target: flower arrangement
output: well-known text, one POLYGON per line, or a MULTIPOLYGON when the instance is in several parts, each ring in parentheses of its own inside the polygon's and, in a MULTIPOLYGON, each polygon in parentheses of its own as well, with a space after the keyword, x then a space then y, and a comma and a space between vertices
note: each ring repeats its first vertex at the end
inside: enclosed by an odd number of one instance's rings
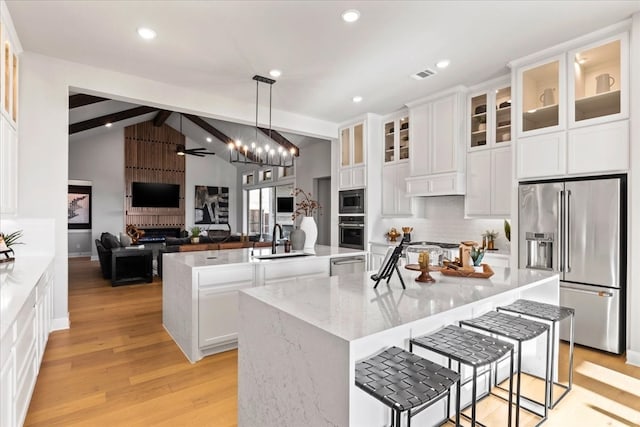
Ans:
POLYGON ((304 197, 300 202, 296 202, 296 208, 292 216, 294 220, 299 216, 312 216, 316 210, 321 210, 321 207, 317 200, 311 199, 311 193, 307 193, 303 190, 299 188, 294 188, 293 193, 294 199, 301 195, 304 197))

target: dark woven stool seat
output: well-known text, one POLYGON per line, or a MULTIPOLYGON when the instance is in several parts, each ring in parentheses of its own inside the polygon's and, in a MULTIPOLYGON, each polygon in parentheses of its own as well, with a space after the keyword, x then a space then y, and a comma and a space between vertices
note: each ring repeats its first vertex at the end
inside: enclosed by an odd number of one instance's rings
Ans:
MULTIPOLYGON (((428 335, 414 338, 410 340, 410 351, 415 346, 420 347, 448 358, 450 367, 452 360, 458 363, 459 368, 461 364, 472 366, 473 372, 471 380, 472 382, 471 421, 473 427, 476 423, 476 409, 478 368, 486 366, 498 361, 508 355, 513 369, 513 357, 514 345, 471 330, 452 325, 448 325, 441 329, 428 335)), ((512 384, 510 380, 509 389, 508 425, 511 426, 511 390, 512 384)), ((460 394, 460 382, 457 389, 458 399, 460 394)))
MULTIPOLYGON (((516 341, 518 345, 517 350, 517 363, 516 368, 517 378, 516 401, 516 426, 519 425, 520 418, 521 398, 523 398, 530 402, 537 403, 543 407, 542 413, 531 411, 542 418, 537 425, 542 424, 547 419, 548 415, 547 407, 549 392, 549 386, 550 342, 550 328, 548 324, 500 312, 491 311, 484 314, 476 318, 460 321, 460 324, 516 341), (544 402, 540 402, 521 395, 522 343, 538 337, 546 333, 546 348, 545 381, 544 402)), ((513 376, 511 370, 509 378, 513 376)))
POLYGON ((355 384, 360 388, 395 411, 399 425, 399 413, 435 402, 449 395, 450 388, 458 382, 460 377, 458 373, 397 347, 391 347, 370 358, 357 363, 355 370, 355 384))
POLYGON ((470 326, 478 329, 497 334, 518 341, 527 341, 537 337, 549 330, 549 325, 531 320, 502 313, 496 312, 489 312, 479 317, 467 320, 461 321, 460 324, 470 326))
POLYGON ((412 344, 429 350, 461 363, 472 366, 483 366, 496 361, 500 359, 507 354, 513 349, 513 344, 509 343, 466 329, 451 325, 449 325, 444 328, 432 334, 415 338, 411 340, 412 344))
POLYGON ((559 321, 575 314, 575 310, 572 308, 554 305, 527 300, 520 299, 506 306, 497 307, 501 310, 530 316, 549 321, 559 321))
POLYGON ((575 311, 573 308, 543 303, 529 300, 520 299, 506 306, 497 307, 497 311, 504 311, 535 318, 550 322, 552 323, 551 332, 551 339, 549 375, 551 383, 549 389, 549 395, 547 399, 547 406, 551 409, 555 407, 565 396, 572 389, 573 377, 574 343, 574 327, 575 311), (569 376, 567 384, 556 382, 554 379, 554 357, 556 346, 556 340, 555 336, 556 328, 556 323, 565 319, 570 318, 569 358, 568 362, 569 376), (558 386, 564 389, 558 398, 554 401, 554 385, 558 386))

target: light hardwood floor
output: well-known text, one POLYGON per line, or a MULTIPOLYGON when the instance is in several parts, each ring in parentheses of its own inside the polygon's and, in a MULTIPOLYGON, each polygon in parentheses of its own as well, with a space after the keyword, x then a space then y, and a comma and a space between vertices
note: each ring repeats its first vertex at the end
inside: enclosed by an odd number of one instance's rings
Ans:
MULTIPOLYGON (((161 310, 162 286, 157 277, 153 283, 112 288, 107 280, 102 279, 98 263, 76 258, 69 261, 69 305, 71 329, 51 333, 25 425, 33 426, 235 426, 237 422, 237 351, 231 351, 206 358, 196 364, 190 364, 162 327, 161 310)), ((577 347, 575 364, 574 389, 550 414, 547 426, 640 426, 640 368, 625 365, 624 358, 577 347)), ((503 404, 488 399, 479 410, 489 425, 504 425, 503 404)), ((535 425, 535 418, 524 416, 523 425, 535 425)), ((566 355, 566 345, 561 353, 566 355)))

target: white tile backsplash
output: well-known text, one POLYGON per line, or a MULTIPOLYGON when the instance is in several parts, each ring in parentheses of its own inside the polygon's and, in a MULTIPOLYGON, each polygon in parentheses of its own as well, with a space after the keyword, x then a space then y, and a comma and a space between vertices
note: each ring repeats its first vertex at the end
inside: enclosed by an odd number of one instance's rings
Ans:
POLYGON ((504 219, 464 219, 464 196, 442 196, 440 197, 416 198, 413 202, 418 206, 419 216, 410 218, 381 218, 373 224, 372 240, 379 241, 384 241, 386 232, 393 226, 401 233, 401 227, 406 226, 413 227, 412 240, 421 240, 456 243, 466 240, 473 240, 481 242, 483 233, 487 230, 494 230, 499 233, 496 242, 496 249, 507 250, 507 241, 504 234, 504 219))

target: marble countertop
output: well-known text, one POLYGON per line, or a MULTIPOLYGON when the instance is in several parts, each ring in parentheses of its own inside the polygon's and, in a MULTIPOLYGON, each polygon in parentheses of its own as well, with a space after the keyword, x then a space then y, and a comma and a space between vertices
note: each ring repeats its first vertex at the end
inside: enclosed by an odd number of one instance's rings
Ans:
POLYGON ((53 260, 53 256, 23 256, 18 256, 14 262, 0 264, 0 337, 3 337, 13 322, 40 278, 53 260))
POLYGON ((489 279, 464 278, 444 276, 440 273, 430 273, 436 280, 436 284, 419 284, 414 281, 417 273, 401 269, 407 289, 403 290, 396 274, 388 286, 383 280, 375 291, 369 277, 372 272, 312 279, 298 279, 295 283, 277 284, 240 291, 285 313, 310 323, 338 337, 351 341, 475 302, 490 298, 495 295, 520 288, 525 289, 552 278, 556 273, 531 270, 514 270, 495 268, 495 274, 489 279))
MULTIPOLYGON (((252 248, 187 252, 165 253, 163 256, 182 263, 193 268, 230 265, 251 263, 252 264, 260 263, 287 262, 298 260, 302 261, 310 257, 306 256, 266 259, 259 259, 255 257, 271 254, 271 248, 254 248, 252 257, 252 248)), ((366 254, 366 251, 333 246, 315 245, 315 254, 310 254, 310 256, 316 257, 339 257, 366 254)), ((284 252, 283 248, 279 246, 278 253, 284 252)))

